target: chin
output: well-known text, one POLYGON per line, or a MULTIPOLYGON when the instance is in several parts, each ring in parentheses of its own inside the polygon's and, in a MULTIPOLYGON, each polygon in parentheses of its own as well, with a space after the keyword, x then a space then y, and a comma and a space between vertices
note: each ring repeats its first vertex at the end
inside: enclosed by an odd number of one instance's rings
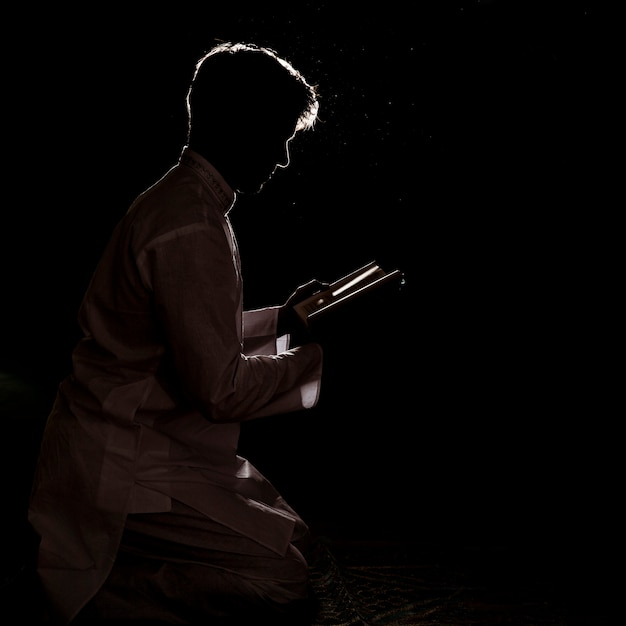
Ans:
POLYGON ((240 187, 235 189, 236 192, 240 195, 254 195, 260 193, 264 185, 260 185, 262 186, 256 188, 246 187, 240 187))
POLYGON ((236 189, 237 193, 249 195, 258 194, 264 187, 269 180, 270 179, 266 179, 261 182, 258 181, 254 182, 248 182, 244 184, 240 184, 236 189))

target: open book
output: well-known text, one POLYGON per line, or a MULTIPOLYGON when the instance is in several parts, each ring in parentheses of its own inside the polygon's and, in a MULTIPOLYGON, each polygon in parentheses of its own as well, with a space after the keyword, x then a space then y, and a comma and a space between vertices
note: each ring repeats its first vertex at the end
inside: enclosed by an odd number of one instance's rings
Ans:
POLYGON ((318 319, 324 317, 331 311, 385 286, 393 286, 400 287, 403 280, 403 273, 397 269, 387 273, 374 261, 373 261, 330 284, 328 288, 313 295, 294 305, 294 310, 307 329, 318 319))

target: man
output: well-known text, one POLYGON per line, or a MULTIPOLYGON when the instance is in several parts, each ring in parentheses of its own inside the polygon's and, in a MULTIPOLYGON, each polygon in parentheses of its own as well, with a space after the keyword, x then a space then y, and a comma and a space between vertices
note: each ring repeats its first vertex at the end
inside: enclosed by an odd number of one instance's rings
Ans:
POLYGON ((117 226, 86 291, 78 316, 83 335, 72 354, 73 372, 62 382, 46 425, 29 508, 29 521, 40 537, 38 571, 55 623, 92 623, 97 619, 174 623, 221 623, 214 620, 270 615, 276 624, 282 615, 292 624, 309 597, 306 553, 310 537, 307 525, 254 466, 236 453, 241 421, 313 407, 318 401, 323 349, 313 341, 289 348, 289 333, 294 330, 290 304, 321 286, 315 280, 298 288, 286 304, 243 313, 239 254, 228 216, 238 193, 257 193, 276 170, 289 164, 289 142, 299 132, 313 127, 318 111, 317 91, 297 70, 271 50, 253 45, 226 43, 215 47, 199 61, 186 98, 189 120, 187 142, 176 165, 138 197, 117 226))

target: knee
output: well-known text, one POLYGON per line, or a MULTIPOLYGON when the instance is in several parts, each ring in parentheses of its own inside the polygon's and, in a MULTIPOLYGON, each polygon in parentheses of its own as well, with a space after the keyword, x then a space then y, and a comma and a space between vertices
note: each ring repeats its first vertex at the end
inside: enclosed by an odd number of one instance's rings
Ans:
POLYGON ((299 603, 307 599, 309 595, 309 575, 307 563, 303 555, 298 549, 291 545, 284 558, 274 560, 261 578, 257 579, 254 583, 256 593, 266 601, 279 608, 299 603))

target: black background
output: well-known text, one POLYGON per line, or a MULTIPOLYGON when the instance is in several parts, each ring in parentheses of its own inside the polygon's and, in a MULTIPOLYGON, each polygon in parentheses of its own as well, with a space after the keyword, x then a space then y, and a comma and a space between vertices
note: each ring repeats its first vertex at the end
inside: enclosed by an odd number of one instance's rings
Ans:
POLYGON ((289 9, 262 3, 229 9, 183 3, 158 11, 93 5, 88 15, 55 7, 17 15, 4 29, 16 31, 5 61, 6 136, 3 247, 3 354, 8 366, 37 383, 47 401, 69 366, 69 353, 77 336, 76 313, 85 287, 112 228, 134 197, 175 163, 184 140, 184 96, 196 59, 218 40, 247 40, 276 49, 320 87, 320 122, 293 143, 291 167, 278 173, 259 196, 241 197, 232 214, 242 253, 247 307, 279 303, 308 278, 331 280, 375 258, 386 269, 402 269, 406 287, 389 302, 342 322, 325 337, 326 373, 319 405, 311 411, 246 424, 241 447, 303 515, 351 532, 464 542, 499 541, 563 555, 574 545, 601 553, 614 522, 617 411, 607 400, 618 377, 607 364, 613 340, 610 323, 616 244, 616 203, 610 195, 613 92, 617 77, 608 70, 614 44, 595 2, 493 2, 396 2, 347 8, 337 3, 294 3, 289 9))

